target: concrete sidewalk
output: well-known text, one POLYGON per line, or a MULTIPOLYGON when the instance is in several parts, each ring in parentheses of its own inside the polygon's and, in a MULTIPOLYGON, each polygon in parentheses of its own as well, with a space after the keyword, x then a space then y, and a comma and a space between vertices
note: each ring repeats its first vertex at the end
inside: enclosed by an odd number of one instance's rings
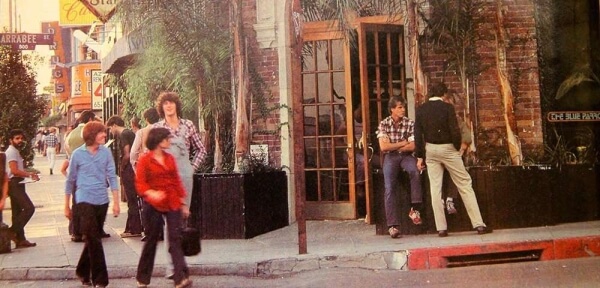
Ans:
MULTIPOLYGON (((440 238, 436 234, 422 235, 408 235, 397 239, 375 235, 375 226, 357 220, 353 221, 307 221, 308 255, 298 255, 297 226, 293 224, 287 227, 246 240, 202 240, 202 254, 185 258, 193 275, 216 275, 220 274, 250 276, 284 274, 294 272, 334 267, 355 267, 369 269, 389 269, 404 270, 442 268, 451 256, 461 255, 498 253, 514 251, 544 250, 539 260, 547 260, 600 255, 600 221, 585 222, 534 228, 495 230, 493 234, 478 235, 474 232, 451 233, 450 237, 440 238)), ((41 171, 41 181, 27 185, 27 191, 36 207, 36 212, 25 229, 28 240, 38 243, 36 247, 21 249, 13 249, 11 253, 0 254, 0 280, 35 279, 74 279, 76 265, 84 244, 71 242, 67 227, 69 222, 63 215, 65 178, 58 171, 65 155, 59 155, 55 169, 55 175, 49 175, 48 160, 38 155, 35 160, 35 168, 41 171)), ((121 214, 117 219, 108 215, 105 230, 112 236, 103 240, 110 278, 123 278, 134 277, 143 242, 138 238, 120 239, 119 234, 124 230, 126 218, 126 203, 121 203, 121 214)), ((164 245, 160 245, 156 263, 155 276, 163 276, 166 257, 164 245)), ((10 225, 10 205, 4 209, 4 222, 10 225)))

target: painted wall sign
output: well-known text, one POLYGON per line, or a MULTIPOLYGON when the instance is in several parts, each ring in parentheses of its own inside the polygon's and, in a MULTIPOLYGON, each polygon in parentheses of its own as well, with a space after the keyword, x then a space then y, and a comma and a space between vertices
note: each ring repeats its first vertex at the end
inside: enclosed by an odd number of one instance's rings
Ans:
POLYGON ((594 121, 600 121, 600 111, 555 111, 548 113, 547 118, 549 122, 573 122, 594 121))
POLYGON ((99 20, 83 3, 78 0, 60 0, 60 4, 59 8, 60 16, 59 20, 61 26, 68 26, 91 25, 95 21, 99 20))

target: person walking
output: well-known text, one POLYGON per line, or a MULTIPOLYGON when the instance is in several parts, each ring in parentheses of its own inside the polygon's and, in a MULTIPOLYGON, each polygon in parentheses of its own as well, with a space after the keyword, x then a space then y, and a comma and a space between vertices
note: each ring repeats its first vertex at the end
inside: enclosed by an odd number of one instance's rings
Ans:
MULTIPOLYGON (((66 176, 68 169, 72 152, 76 149, 84 145, 85 143, 82 132, 86 124, 90 122, 99 120, 93 112, 88 110, 83 110, 73 126, 73 128, 65 137, 65 151, 67 154, 67 158, 61 167, 61 173, 66 176)), ((71 241, 76 242, 84 242, 79 227, 79 220, 77 206, 75 205, 76 201, 76 195, 73 195, 72 200, 73 209, 72 212, 73 216, 69 222, 69 232, 71 236, 71 241)), ((110 234, 104 232, 103 225, 99 227, 101 229, 100 233, 102 238, 110 237, 110 234)))
POLYGON ((124 233, 119 234, 122 238, 135 237, 142 237, 142 228, 138 196, 135 187, 135 176, 133 168, 130 162, 130 151, 136 135, 130 130, 124 127, 125 123, 121 117, 116 115, 109 118, 106 124, 115 138, 119 139, 119 167, 121 179, 121 183, 127 198, 128 214, 124 233))
POLYGON ((49 174, 53 176, 53 171, 55 163, 56 156, 57 150, 59 144, 59 140, 57 136, 56 135, 56 128, 52 127, 49 131, 49 134, 44 137, 44 150, 43 155, 47 156, 49 163, 50 168, 49 170, 49 174))
POLYGON ((119 189, 114 161, 111 150, 104 146, 106 139, 106 127, 101 123, 92 121, 85 124, 82 131, 85 144, 74 150, 71 156, 68 175, 65 185, 65 202, 64 215, 71 220, 73 216, 70 205, 72 195, 76 195, 76 204, 79 215, 80 227, 85 243, 75 272, 84 286, 106 287, 109 283, 107 268, 100 232, 106 216, 110 200, 107 191, 107 180, 111 191, 113 203, 112 208, 114 217, 118 217, 120 211, 119 200, 119 189))
POLYGON ((378 127, 377 134, 381 151, 385 152, 385 157, 383 161, 383 167, 385 190, 385 203, 386 219, 388 227, 388 233, 392 238, 396 238, 400 236, 400 232, 399 228, 400 222, 397 203, 400 196, 400 177, 401 169, 407 172, 410 178, 411 202, 412 206, 408 215, 416 226, 422 224, 421 215, 423 199, 420 174, 416 167, 416 159, 413 154, 415 146, 414 139, 414 121, 405 116, 406 109, 404 100, 397 96, 391 96, 387 105, 391 115, 381 121, 378 127))
POLYGON ((9 187, 8 194, 11 201, 12 221, 12 225, 10 228, 11 238, 15 243, 17 248, 24 248, 36 246, 36 243, 31 242, 26 239, 24 228, 35 212, 35 208, 26 191, 24 183, 20 183, 26 178, 30 178, 34 181, 38 181, 39 177, 36 173, 25 171, 24 160, 21 154, 20 150, 24 145, 25 138, 23 130, 19 129, 12 129, 9 134, 9 148, 5 151, 7 160, 7 168, 9 179, 9 187))
POLYGON ((480 234, 492 233, 491 229, 486 226, 482 219, 470 176, 466 170, 459 151, 461 144, 461 137, 454 107, 450 104, 444 102, 441 97, 448 92, 445 83, 436 83, 429 89, 430 93, 428 101, 416 109, 415 130, 417 168, 422 171, 425 167, 423 161, 424 157, 430 184, 431 200, 438 236, 443 237, 448 236, 446 218, 444 212, 444 204, 442 198, 442 184, 444 168, 448 171, 460 194, 474 229, 480 234))
POLYGON ((189 273, 181 245, 181 237, 182 219, 190 216, 189 206, 184 203, 186 193, 178 173, 175 157, 167 152, 171 144, 171 132, 165 128, 153 128, 148 133, 146 144, 149 152, 141 156, 136 167, 136 187, 139 194, 144 200, 144 217, 147 223, 147 238, 140 257, 136 278, 138 287, 147 287, 150 283, 155 259, 157 244, 162 227, 164 217, 168 234, 168 248, 174 268, 173 280, 178 288, 191 286, 192 282, 189 278, 189 273))

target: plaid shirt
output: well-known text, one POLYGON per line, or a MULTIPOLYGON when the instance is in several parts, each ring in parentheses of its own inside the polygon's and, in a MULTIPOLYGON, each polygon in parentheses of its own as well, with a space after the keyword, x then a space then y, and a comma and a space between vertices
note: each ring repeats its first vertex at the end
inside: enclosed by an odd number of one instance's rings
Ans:
POLYGON ((205 147, 201 141, 198 133, 192 121, 185 119, 179 118, 179 128, 177 131, 172 128, 167 124, 165 120, 162 120, 154 124, 153 127, 160 127, 167 128, 171 133, 173 135, 177 137, 184 137, 188 151, 192 145, 195 151, 194 156, 192 163, 194 170, 197 170, 200 165, 204 159, 206 155, 206 151, 205 147), (182 126, 184 126, 187 128, 185 133, 186 134, 182 135, 183 131, 182 126))
POLYGON ((414 121, 406 117, 402 117, 397 126, 397 128, 394 127, 394 122, 393 117, 389 116, 380 122, 377 132, 377 138, 389 138, 391 143, 395 143, 400 142, 406 140, 410 142, 414 141, 414 121))
POLYGON ((57 137, 52 133, 50 134, 49 134, 44 137, 44 141, 47 147, 52 148, 56 147, 56 146, 58 143, 58 137, 57 137))

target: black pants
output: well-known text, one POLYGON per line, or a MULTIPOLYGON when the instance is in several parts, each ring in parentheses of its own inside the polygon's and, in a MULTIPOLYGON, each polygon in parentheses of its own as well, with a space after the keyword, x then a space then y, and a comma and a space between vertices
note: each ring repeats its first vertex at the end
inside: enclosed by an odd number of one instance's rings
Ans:
POLYGON ((25 189, 25 184, 18 183, 25 178, 17 177, 12 177, 9 182, 9 189, 8 194, 11 200, 12 222, 11 230, 15 233, 18 242, 26 240, 24 229, 25 225, 29 222, 35 211, 35 208, 32 202, 28 196, 25 189))
POLYGON ((126 224, 125 228, 125 232, 129 232, 131 233, 138 234, 143 232, 141 220, 140 206, 139 205, 138 197, 135 186, 135 175, 133 169, 131 165, 127 165, 122 172, 121 176, 123 187, 127 197, 128 212, 126 224))
POLYGON ((109 283, 106 263, 101 238, 100 231, 107 213, 108 204, 98 205, 94 205, 87 203, 76 204, 79 213, 81 233, 85 236, 85 244, 76 269, 76 275, 84 281, 90 281, 95 285, 100 285, 105 286, 109 283))
POLYGON ((144 245, 138 265, 137 275, 136 277, 139 282, 146 284, 150 284, 156 254, 157 244, 160 232, 163 230, 163 215, 165 216, 168 233, 168 250, 171 256, 175 272, 173 280, 177 284, 188 277, 189 273, 187 265, 185 261, 181 245, 182 216, 180 211, 159 212, 150 205, 144 202, 144 219, 147 224, 147 239, 144 245))

